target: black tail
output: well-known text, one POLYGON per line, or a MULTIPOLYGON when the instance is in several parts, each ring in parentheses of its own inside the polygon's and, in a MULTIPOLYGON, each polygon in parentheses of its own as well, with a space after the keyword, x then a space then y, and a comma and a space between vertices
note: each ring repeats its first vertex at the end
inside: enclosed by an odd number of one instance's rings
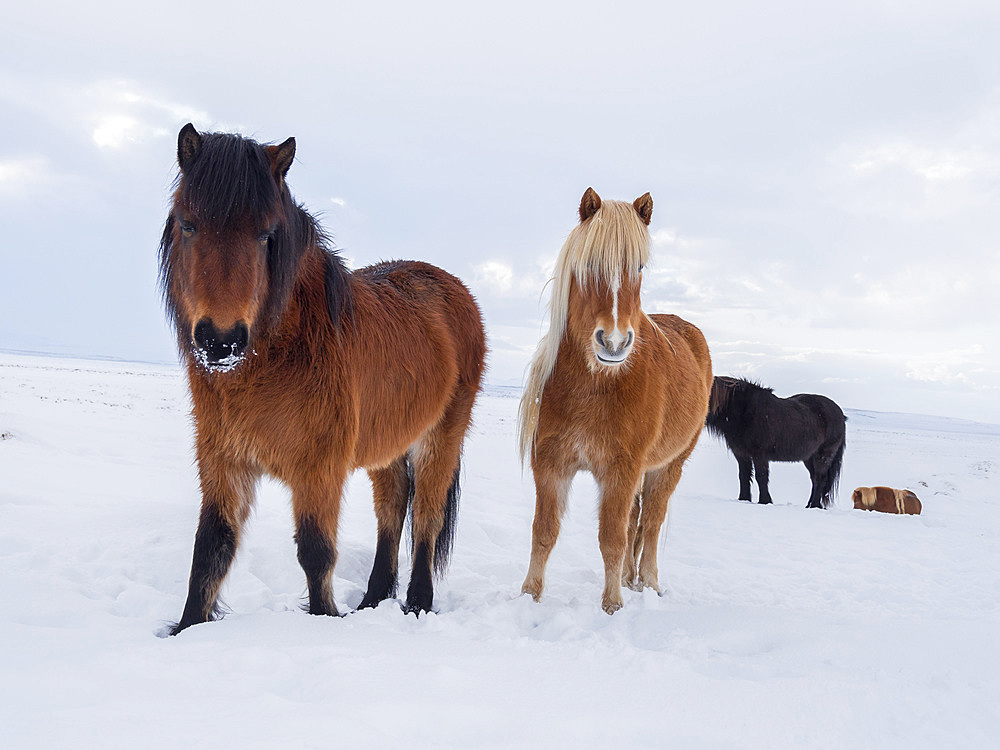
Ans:
POLYGON ((839 486, 840 477, 846 446, 846 435, 841 440, 840 444, 834 456, 821 491, 820 497, 823 508, 827 508, 834 503, 839 486))
MULTIPOLYGON (((434 575, 441 576, 447 570, 453 548, 458 518, 458 509, 461 491, 460 482, 460 475, 461 463, 455 470, 452 482, 447 491, 443 522, 442 527, 435 542, 433 566, 434 575)), ((407 525, 410 542, 411 556, 413 555, 412 512, 415 488, 414 468, 408 456, 406 462, 408 485, 407 508, 407 525)))
POLYGON ((460 464, 455 470, 452 483, 447 490, 443 524, 435 543, 434 571, 437 576, 442 576, 447 569, 453 549, 458 517, 458 508, 461 490, 460 485, 460 464))

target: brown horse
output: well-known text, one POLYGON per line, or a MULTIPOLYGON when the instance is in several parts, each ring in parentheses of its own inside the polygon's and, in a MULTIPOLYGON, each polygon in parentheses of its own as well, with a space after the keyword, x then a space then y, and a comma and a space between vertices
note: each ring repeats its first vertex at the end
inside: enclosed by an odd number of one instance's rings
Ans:
POLYGON ((579 208, 580 223, 570 234, 557 259, 550 311, 550 327, 534 355, 519 410, 521 460, 530 455, 536 490, 531 559, 522 590, 538 600, 543 592, 545 564, 557 539, 572 477, 580 470, 590 470, 600 487, 599 542, 605 569, 602 609, 611 614, 623 605, 621 586, 658 589, 657 542, 670 498, 680 478, 683 465, 694 448, 706 416, 712 380, 711 362, 706 339, 696 327, 674 315, 647 315, 640 307, 641 272, 648 259, 652 200, 647 192, 633 203, 602 201, 593 189, 586 190, 579 208))
POLYGON ((377 550, 362 608, 395 595, 399 541, 408 509, 412 512, 413 565, 405 611, 430 611, 433 599, 433 573, 442 571, 449 555, 456 520, 460 453, 484 368, 485 336, 477 303, 459 280, 435 266, 413 261, 385 262, 350 273, 329 246, 322 228, 290 195, 285 179, 295 153, 295 139, 268 146, 236 135, 198 132, 190 123, 179 132, 178 146, 179 178, 160 245, 160 279, 187 371, 192 402, 202 500, 186 604, 173 633, 216 617, 219 589, 230 568, 262 474, 274 476, 291 488, 298 558, 307 579, 310 614, 337 615, 332 586, 341 495, 347 473, 365 467, 372 482, 378 526, 377 550))
POLYGON ((860 487, 855 489, 852 496, 854 508, 858 509, 888 513, 917 515, 921 513, 922 507, 921 502, 911 490, 901 490, 883 486, 875 486, 873 487, 860 487))

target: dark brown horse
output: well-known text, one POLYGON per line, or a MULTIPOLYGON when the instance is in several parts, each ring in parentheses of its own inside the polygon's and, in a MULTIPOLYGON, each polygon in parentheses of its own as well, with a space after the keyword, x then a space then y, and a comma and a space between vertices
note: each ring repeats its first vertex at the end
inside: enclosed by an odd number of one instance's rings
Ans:
POLYGON ((310 614, 338 615, 332 587, 341 492, 348 472, 365 467, 372 484, 379 532, 374 564, 361 607, 373 606, 395 594, 399 543, 408 508, 412 514, 413 566, 404 608, 419 613, 433 607, 433 573, 442 571, 448 559, 456 520, 460 453, 484 369, 485 337, 478 305, 460 280, 436 267, 415 261, 387 262, 350 272, 329 246, 321 227, 290 195, 285 179, 295 153, 295 139, 267 146, 237 135, 198 132, 190 123, 179 132, 178 146, 179 178, 160 246, 160 279, 167 309, 175 327, 191 390, 202 501, 186 605, 173 633, 216 617, 219 590, 233 559, 262 474, 274 476, 291 489, 299 561, 307 579, 310 614))

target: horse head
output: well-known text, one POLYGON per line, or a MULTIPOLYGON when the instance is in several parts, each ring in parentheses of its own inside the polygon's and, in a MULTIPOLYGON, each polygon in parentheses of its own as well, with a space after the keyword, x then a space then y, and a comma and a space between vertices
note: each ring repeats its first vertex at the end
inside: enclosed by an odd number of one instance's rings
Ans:
POLYGON ((179 132, 177 153, 180 172, 171 210, 161 243, 161 278, 168 307, 172 311, 182 349, 188 345, 196 360, 210 371, 226 371, 238 365, 250 349, 258 328, 281 301, 275 293, 275 258, 288 242, 288 206, 292 206, 284 180, 295 154, 295 140, 290 138, 279 145, 264 145, 237 135, 212 133, 200 134, 190 123, 179 132))
POLYGON ((652 200, 648 192, 631 203, 602 200, 592 188, 587 189, 579 206, 580 223, 566 244, 572 243, 564 271, 568 288, 566 316, 566 328, 569 335, 584 352, 591 371, 613 371, 625 364, 635 345, 635 333, 643 313, 640 304, 642 272, 649 255, 648 225, 652 215, 652 200))

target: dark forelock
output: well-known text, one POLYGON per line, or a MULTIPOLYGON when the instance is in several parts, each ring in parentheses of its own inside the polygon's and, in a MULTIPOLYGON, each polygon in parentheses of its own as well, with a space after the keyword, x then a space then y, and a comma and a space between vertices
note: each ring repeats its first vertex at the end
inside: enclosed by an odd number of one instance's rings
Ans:
POLYGON ((270 160, 263 146, 255 141, 235 134, 207 133, 202 136, 201 149, 180 177, 180 202, 199 219, 220 228, 248 216, 256 225, 262 226, 278 206, 281 198, 279 187, 272 173, 270 160))

